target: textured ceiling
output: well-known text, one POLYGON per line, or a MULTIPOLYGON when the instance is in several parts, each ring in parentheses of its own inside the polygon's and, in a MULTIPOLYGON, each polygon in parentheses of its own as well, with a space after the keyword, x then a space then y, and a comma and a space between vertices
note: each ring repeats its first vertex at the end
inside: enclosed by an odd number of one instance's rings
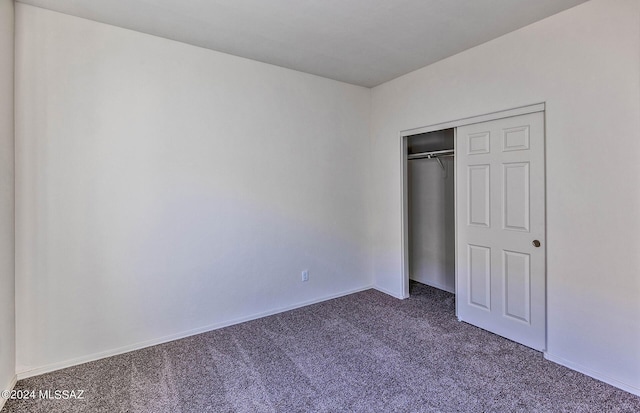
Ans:
POLYGON ((527 25, 581 3, 586 0, 91 0, 19 0, 20 2, 211 49, 362 86, 372 87, 527 25))

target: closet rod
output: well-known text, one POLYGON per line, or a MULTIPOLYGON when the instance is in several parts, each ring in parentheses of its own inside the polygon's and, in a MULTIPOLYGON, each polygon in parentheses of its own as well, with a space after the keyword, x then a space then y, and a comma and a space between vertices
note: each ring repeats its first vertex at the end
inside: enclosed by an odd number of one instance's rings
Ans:
POLYGON ((417 159, 428 158, 445 157, 454 156, 454 149, 449 149, 451 150, 445 150, 426 152, 417 153, 413 154, 409 154, 407 158, 408 160, 417 159))

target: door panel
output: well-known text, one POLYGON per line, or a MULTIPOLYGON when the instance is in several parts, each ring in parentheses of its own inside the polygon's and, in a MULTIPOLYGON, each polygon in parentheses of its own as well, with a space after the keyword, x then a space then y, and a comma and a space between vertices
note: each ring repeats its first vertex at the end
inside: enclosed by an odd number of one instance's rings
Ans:
POLYGON ((544 118, 541 112, 459 127, 457 131, 456 144, 457 250, 457 283, 458 287, 457 312, 460 319, 538 350, 544 350, 546 345, 545 216, 544 169, 544 118), (540 241, 540 248, 533 245, 534 239, 540 241))
POLYGON ((467 153, 470 155, 485 154, 490 152, 490 132, 482 132, 478 133, 468 134, 468 149, 467 153))
POLYGON ((469 303, 485 309, 490 310, 491 300, 491 290, 490 249, 485 247, 470 245, 468 246, 469 266, 468 272, 469 274, 469 303))
POLYGON ((504 129, 503 151, 529 150, 529 126, 521 126, 523 127, 510 128, 504 129))
POLYGON ((530 255, 511 251, 503 251, 503 259, 504 289, 505 295, 504 300, 505 304, 504 309, 504 314, 526 323, 530 322, 530 255))
POLYGON ((475 165, 468 168, 468 190, 469 208, 468 221, 469 225, 473 225, 486 227, 490 227, 490 213, 491 209, 490 200, 490 165, 475 165))
POLYGON ((504 204, 503 207, 503 228, 508 229, 529 232, 529 216, 530 193, 529 184, 529 162, 523 162, 521 163, 511 163, 503 165, 503 172, 504 182, 502 187, 504 204))

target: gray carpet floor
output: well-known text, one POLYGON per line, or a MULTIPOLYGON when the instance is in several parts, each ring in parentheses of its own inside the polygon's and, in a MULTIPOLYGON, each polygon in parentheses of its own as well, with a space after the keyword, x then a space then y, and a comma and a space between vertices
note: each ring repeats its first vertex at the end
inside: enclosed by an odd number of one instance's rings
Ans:
POLYGON ((234 326, 23 380, 16 385, 17 390, 84 389, 84 400, 9 400, 2 412, 172 412, 559 412, 640 412, 640 398, 543 359, 540 353, 457 320, 454 313, 454 295, 412 282, 411 299, 399 300, 371 290, 234 326))

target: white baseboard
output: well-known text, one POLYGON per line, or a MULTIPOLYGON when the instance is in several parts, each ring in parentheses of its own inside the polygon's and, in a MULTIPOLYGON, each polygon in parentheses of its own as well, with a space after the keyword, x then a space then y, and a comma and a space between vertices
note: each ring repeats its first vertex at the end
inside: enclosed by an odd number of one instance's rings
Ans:
POLYGON ((630 393, 635 395, 640 396, 640 388, 627 384, 581 365, 546 352, 544 354, 545 359, 556 363, 581 373, 630 393))
MULTIPOLYGON (((14 375, 8 386, 0 388, 0 391, 5 390, 9 390, 9 391, 13 390, 14 387, 18 380, 17 375, 14 375)), ((0 396, 0 411, 1 411, 5 404, 7 399, 4 398, 0 396)))
POLYGON ((398 299, 405 299, 409 297, 407 296, 398 295, 390 291, 378 286, 373 286, 372 288, 378 291, 391 296, 398 299))
POLYGON ((425 285, 429 286, 448 292, 452 294, 455 294, 455 289, 452 289, 446 286, 442 285, 438 283, 430 282, 423 281, 411 278, 409 279, 425 285))
POLYGON ((327 296, 268 311, 239 318, 224 322, 217 323, 162 337, 117 348, 72 359, 37 367, 32 367, 18 366, 17 379, 19 380, 39 375, 77 365, 125 353, 199 334, 241 323, 299 308, 340 297, 367 290, 372 289, 372 285, 358 288, 327 296))

